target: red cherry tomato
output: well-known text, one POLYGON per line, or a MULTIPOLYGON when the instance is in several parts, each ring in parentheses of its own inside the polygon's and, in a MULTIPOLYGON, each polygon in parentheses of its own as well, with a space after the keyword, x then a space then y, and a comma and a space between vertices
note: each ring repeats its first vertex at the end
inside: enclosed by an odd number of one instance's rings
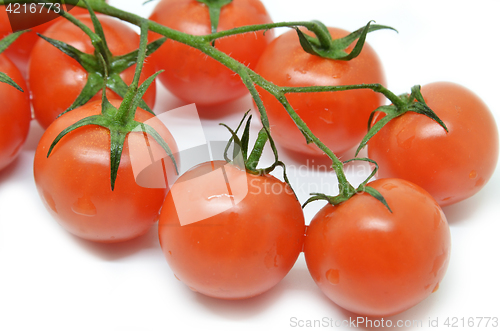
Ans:
MULTIPOLYGON (((346 85, 348 84, 377 83, 385 84, 384 74, 378 57, 372 48, 366 44, 358 57, 350 61, 341 61, 322 58, 305 52, 300 45, 296 31, 290 31, 277 38, 266 48, 257 65, 255 71, 268 80, 280 86, 346 85)), ((342 154, 360 142, 366 132, 366 125, 371 111, 382 105, 384 101, 383 96, 368 90, 353 90, 340 92, 304 93, 287 94, 288 100, 297 113, 306 123, 313 133, 335 153, 342 154)), ((318 156, 323 154, 314 144, 307 144, 303 136, 280 103, 270 94, 259 88, 260 93, 268 114, 271 125, 271 132, 277 143, 288 150, 303 154, 318 156)), ((332 37, 336 39, 346 36, 349 32, 335 28, 329 28, 332 37)))
MULTIPOLYGON (((21 72, 25 73, 27 70, 28 59, 35 44, 39 38, 36 33, 42 33, 56 22, 66 20, 61 17, 33 27, 32 26, 29 32, 25 33, 18 38, 4 53, 20 68, 21 72)), ((5 5, 0 5, 0 39, 13 32, 12 29, 5 5)), ((88 13, 87 10, 79 7, 75 7, 70 10, 71 15, 76 15, 88 13)), ((23 15, 19 15, 17 19, 32 19, 34 18, 23 15)), ((36 5, 37 13, 41 11, 46 12, 46 9, 42 9, 40 5, 36 5)), ((19 12, 24 12, 24 7, 20 7, 19 12)), ((10 10, 15 10, 15 6, 10 10)), ((45 16, 39 16, 42 18, 45 16)))
MULTIPOLYGON (((83 106, 61 116, 47 129, 42 137, 35 153, 34 168, 35 182, 40 196, 51 215, 67 230, 77 236, 88 240, 102 242, 116 242, 128 240, 144 234, 157 221, 160 208, 167 192, 167 188, 148 188, 138 185, 135 178, 131 160, 144 142, 143 132, 129 133, 124 145, 114 190, 111 190, 110 177, 110 134, 108 129, 92 125, 79 128, 71 132, 61 139, 47 159, 48 149, 56 136, 65 128, 85 117, 99 114, 101 110, 101 103, 97 101, 83 106)), ((175 142, 169 132, 160 122, 148 122, 165 140, 175 154, 177 150, 175 142)), ((155 118, 149 113, 138 107, 135 120, 141 122, 155 118)), ((148 139, 153 154, 161 153, 162 149, 153 139, 148 139)), ((173 174, 173 163, 165 161, 167 174, 173 174)), ((120 101, 110 100, 115 107, 119 107, 120 101)))
POLYGON ((22 76, 20 72, 10 60, 2 54, 0 54, 0 71, 6 74, 16 82, 24 91, 24 93, 5 83, 0 83, 0 98, 2 105, 0 108, 0 170, 12 162, 18 155, 27 137, 30 125, 31 117, 31 111, 29 99, 29 92, 22 76))
POLYGON ((448 133, 434 121, 423 115, 409 112, 393 120, 378 132, 368 143, 368 155, 380 165, 379 177, 396 177, 408 180, 424 188, 443 206, 453 204, 476 194, 488 181, 492 175, 497 164, 499 149, 498 130, 491 112, 480 98, 469 90, 457 84, 445 82, 438 82, 423 86, 421 92, 427 104, 448 127, 448 133))
MULTIPOLYGON (((206 106, 230 101, 245 95, 248 91, 239 77, 226 67, 195 49, 169 39, 160 49, 150 57, 155 62, 157 70, 166 70, 159 77, 161 82, 176 96, 188 102, 194 102, 199 105, 206 106)), ((150 19, 163 25, 179 31, 196 35, 204 35, 212 33, 208 8, 203 4, 195 0, 161 0, 151 15, 150 19)), ((264 34, 263 32, 241 34, 221 39, 216 41, 215 47, 250 67, 254 68, 261 54, 274 35, 273 31, 268 31, 264 34)), ((222 8, 217 31, 222 31, 246 25, 272 23, 271 19, 262 4, 259 0, 235 0, 222 8)), ((160 38, 158 34, 150 33, 151 40, 160 38)))
POLYGON ((396 314, 408 309, 421 301, 436 290, 446 271, 450 254, 450 231, 445 217, 438 203, 420 187, 401 179, 381 179, 368 184, 383 195, 393 212, 392 213, 381 203, 366 193, 358 194, 337 206, 327 205, 316 214, 306 232, 304 251, 308 268, 314 280, 323 292, 334 302, 345 309, 364 316, 384 316, 396 314))
POLYGON ((159 225, 159 238, 165 256, 172 270, 178 278, 193 290, 212 297, 227 299, 241 299, 255 296, 268 290, 279 282, 293 266, 302 248, 305 228, 304 218, 300 204, 288 185, 270 175, 258 176, 249 174, 233 166, 220 161, 202 163, 183 174, 173 186, 166 199, 161 211, 159 225))
MULTIPOLYGON (((29 80, 35 117, 43 128, 47 128, 59 114, 66 110, 75 100, 82 90, 87 81, 88 74, 77 61, 62 52, 44 40, 40 39, 33 49, 29 65, 29 80)), ((114 55, 124 55, 138 48, 139 44, 139 36, 130 28, 123 23, 113 18, 101 15, 97 15, 102 25, 110 51, 114 55)), ((65 42, 86 53, 93 54, 94 48, 88 36, 71 22, 65 20, 52 25, 44 34, 45 36, 65 42)), ((151 87, 142 98, 153 109, 156 95, 154 82, 151 87)), ((131 84, 134 74, 135 64, 119 74, 127 85, 131 84)), ((146 62, 141 75, 140 84, 154 73, 153 66, 146 62)), ((76 17, 93 30, 91 19, 88 15, 76 17)), ((107 88, 107 94, 109 98, 121 98, 108 88, 107 88)), ((100 100, 102 93, 98 93, 91 101, 100 100)))

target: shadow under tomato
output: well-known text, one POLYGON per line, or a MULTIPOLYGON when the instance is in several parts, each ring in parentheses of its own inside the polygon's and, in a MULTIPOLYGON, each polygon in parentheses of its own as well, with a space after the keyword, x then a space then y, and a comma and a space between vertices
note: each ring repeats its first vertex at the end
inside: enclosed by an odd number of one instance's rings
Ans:
POLYGON ((41 127, 37 120, 31 120, 29 133, 25 142, 23 149, 29 151, 35 151, 41 138, 44 133, 45 130, 41 127))
POLYGON ((481 208, 483 199, 487 199, 488 193, 486 192, 487 188, 485 188, 473 196, 469 198, 452 205, 442 207, 448 222, 451 225, 457 225, 468 220, 472 220, 474 218, 473 215, 481 208))
POLYGON ((161 250, 158 238, 158 227, 156 223, 147 233, 134 239, 123 242, 115 243, 101 243, 89 241, 72 235, 75 242, 90 253, 106 261, 113 261, 121 259, 145 250, 153 249, 161 252, 161 250))
POLYGON ((437 292, 431 294, 431 295, 418 304, 407 310, 398 314, 390 316, 376 317, 360 315, 349 311, 339 306, 332 302, 336 307, 342 317, 339 319, 342 321, 359 321, 360 323, 356 325, 356 329, 367 330, 373 331, 388 328, 397 328, 397 330, 410 330, 429 327, 429 319, 433 317, 430 313, 431 311, 435 311, 435 306, 439 304, 439 295, 437 292), (404 323, 399 327, 398 323, 404 323))
POLYGON ((212 313, 230 320, 240 320, 249 319, 267 309, 277 300, 282 292, 280 289, 275 286, 274 288, 260 295, 251 298, 239 300, 228 300, 212 298, 199 293, 194 293, 194 300, 212 313))
MULTIPOLYGON (((231 320, 238 320, 249 319, 267 309, 277 301, 285 292, 298 291, 307 291, 305 292, 317 291, 321 294, 320 290, 315 284, 310 275, 305 264, 303 255, 300 255, 298 261, 282 281, 266 292, 251 298, 240 300, 224 300, 209 297, 199 293, 192 292, 195 300, 208 310, 215 314, 231 320)), ((186 291, 190 290, 186 286, 186 291)))
POLYGON ((5 181, 6 181, 13 177, 19 166, 20 160, 19 162, 19 157, 15 159, 3 169, 0 169, 0 185, 5 181))
POLYGON ((222 119, 228 116, 238 114, 242 115, 239 117, 242 118, 244 113, 253 107, 252 102, 250 95, 247 95, 232 101, 225 103, 216 105, 206 106, 196 105, 201 119, 212 120, 222 119))

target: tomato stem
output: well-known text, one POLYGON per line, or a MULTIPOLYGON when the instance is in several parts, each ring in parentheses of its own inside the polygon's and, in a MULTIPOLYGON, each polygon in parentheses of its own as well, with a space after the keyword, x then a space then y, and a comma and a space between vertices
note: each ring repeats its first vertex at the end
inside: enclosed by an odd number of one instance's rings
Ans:
MULTIPOLYGON (((132 13, 126 12, 111 6, 101 0, 85 0, 89 7, 98 12, 121 19, 138 26, 143 26, 146 21, 149 25, 149 29, 168 38, 195 48, 219 62, 240 76, 243 82, 248 89, 258 107, 262 124, 276 158, 278 154, 277 149, 271 135, 269 122, 264 105, 255 86, 259 86, 270 93, 281 103, 304 136, 308 143, 313 143, 321 149, 332 161, 332 165, 339 182, 339 195, 330 200, 334 203, 339 203, 346 200, 358 191, 348 182, 343 169, 343 164, 335 154, 308 128, 306 124, 297 114, 286 98, 287 93, 298 93, 355 90, 356 89, 370 89, 385 96, 399 109, 407 107, 406 103, 393 93, 379 84, 368 84, 337 86, 291 87, 280 87, 266 80, 246 66, 223 52, 213 47, 212 42, 217 39, 241 33, 258 31, 279 27, 289 27, 298 29, 299 25, 305 27, 316 35, 317 40, 303 36, 301 44, 307 43, 311 53, 315 52, 322 56, 330 52, 334 53, 335 58, 346 60, 353 58, 358 54, 368 32, 380 29, 393 29, 389 27, 372 25, 370 21, 364 28, 358 30, 343 38, 333 41, 328 29, 320 22, 315 21, 309 22, 286 22, 247 26, 218 32, 203 36, 196 36, 177 31, 132 13), (359 39, 353 51, 349 54, 345 53, 343 49, 350 45, 355 39, 359 39), (337 50, 332 50, 335 42, 337 50), (342 52, 337 52, 339 48, 342 52)), ((4 0, 5 4, 16 2, 21 3, 34 3, 39 0, 4 0)), ((299 39, 302 33, 298 30, 299 39)), ((80 2, 77 6, 84 7, 80 2)))

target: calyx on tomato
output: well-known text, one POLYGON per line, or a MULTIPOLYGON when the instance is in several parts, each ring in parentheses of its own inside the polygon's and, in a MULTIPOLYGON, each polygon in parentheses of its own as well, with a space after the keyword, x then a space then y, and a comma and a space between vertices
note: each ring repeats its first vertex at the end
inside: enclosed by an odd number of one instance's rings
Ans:
POLYGON ((356 194, 365 192, 367 193, 379 201, 392 213, 392 211, 386 200, 381 193, 372 187, 368 186, 367 185, 371 178, 373 178, 378 170, 378 165, 375 161, 368 158, 355 158, 342 162, 345 164, 355 161, 361 161, 368 162, 372 163, 375 167, 372 172, 354 191, 351 185, 351 194, 349 195, 340 194, 336 196, 331 196, 321 193, 311 193, 311 197, 303 204, 303 208, 311 202, 319 200, 324 200, 334 206, 346 201, 356 194))
POLYGON ((298 27, 296 30, 302 47, 307 53, 329 59, 348 61, 355 58, 360 54, 365 42, 367 33, 383 29, 397 30, 391 27, 382 25, 371 25, 372 21, 368 22, 366 26, 357 30, 342 38, 338 39, 332 39, 327 27, 320 21, 313 21, 317 26, 314 32, 317 36, 315 37, 304 34, 298 27), (350 53, 345 52, 345 49, 353 43, 356 39, 358 40, 355 46, 350 53))
POLYGON ((286 167, 284 163, 279 160, 277 148, 270 134, 269 129, 265 126, 259 131, 258 136, 250 153, 248 153, 250 132, 250 127, 252 115, 248 116, 242 136, 239 138, 237 134, 244 122, 250 110, 245 113, 236 130, 233 130, 223 123, 220 124, 228 129, 232 135, 227 144, 224 153, 225 161, 239 167, 244 168, 247 173, 258 175, 264 175, 270 173, 279 166, 283 168, 283 174, 284 180, 291 188, 286 172, 286 167), (275 158, 274 164, 266 168, 257 168, 261 156, 268 140, 275 158), (233 160, 229 159, 227 154, 233 140, 235 145, 233 149, 233 160))
MULTIPOLYGON (((147 35, 149 23, 145 19, 141 26, 140 46, 138 51, 137 64, 133 82, 128 89, 123 97, 123 101, 118 109, 113 106, 108 100, 106 96, 106 90, 108 75, 106 69, 104 74, 102 87, 102 114, 86 117, 63 130, 53 141, 46 156, 49 157, 52 151, 57 144, 65 135, 78 128, 88 125, 96 125, 106 128, 110 131, 110 156, 111 178, 111 189, 114 190, 115 183, 125 140, 129 132, 143 132, 150 135, 162 147, 173 162, 177 174, 178 172, 177 165, 173 154, 167 143, 152 127, 147 124, 140 122, 134 120, 136 109, 141 103, 142 97, 150 85, 161 72, 158 72, 147 79, 139 86, 139 79, 147 53, 147 35)), ((98 53, 98 58, 103 62, 106 60, 98 53)))
POLYGON ((232 2, 234 0, 196 0, 199 2, 205 4, 208 8, 210 17, 212 34, 213 32, 214 34, 217 30, 220 14, 222 7, 232 2))
MULTIPOLYGON (((89 36, 93 45, 95 50, 93 55, 85 53, 66 43, 38 34, 42 38, 61 51, 76 60, 88 73, 88 77, 87 82, 80 94, 72 104, 63 113, 67 112, 85 104, 102 89, 109 88, 123 98, 127 93, 128 87, 119 74, 138 62, 138 50, 119 56, 114 56, 110 51, 108 47, 102 26, 95 14, 91 6, 89 6, 87 0, 83 0, 88 10, 92 20, 95 32, 86 26, 69 13, 61 11, 61 15, 77 26, 89 36)), ((166 38, 161 38, 147 45, 146 56, 150 55, 160 47, 166 40, 166 38)), ((142 98, 139 102, 139 106, 154 115, 154 113, 142 98)))
POLYGON ((369 140, 389 122, 393 119, 402 115, 410 111, 413 112, 425 115, 439 124, 448 133, 448 129, 445 124, 435 113, 432 109, 428 107, 421 93, 420 89, 421 89, 420 85, 416 85, 412 87, 410 95, 406 94, 401 95, 395 98, 390 98, 393 104, 386 106, 382 106, 371 112, 368 123, 368 132, 362 140, 356 151, 355 155, 357 156, 360 151, 365 147, 369 140), (379 120, 372 126, 372 122, 374 117, 378 111, 387 114, 379 120))
MULTIPOLYGON (((20 31, 10 34, 1 40, 0 41, 0 55, 6 49, 21 35, 26 32, 28 31, 26 30, 22 31, 20 31)), ((5 83, 12 86, 22 92, 24 92, 22 88, 12 79, 6 74, 2 72, 0 72, 0 82, 5 83)))

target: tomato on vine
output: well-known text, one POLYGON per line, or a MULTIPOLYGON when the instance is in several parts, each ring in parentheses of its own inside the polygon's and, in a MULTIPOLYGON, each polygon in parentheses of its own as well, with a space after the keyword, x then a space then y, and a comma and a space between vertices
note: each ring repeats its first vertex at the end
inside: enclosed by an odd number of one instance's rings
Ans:
POLYGON ((328 204, 317 213, 307 229, 304 250, 307 265, 313 279, 327 297, 343 308, 363 316, 387 316, 396 314, 406 310, 419 303, 437 289, 445 274, 450 256, 450 232, 446 218, 439 205, 430 194, 418 186, 402 179, 380 179, 368 184, 367 188, 375 189, 385 198, 390 210, 367 193, 359 193, 347 200, 335 206, 328 204))
MULTIPOLYGON (((494 172, 498 160, 499 148, 498 130, 493 115, 481 99, 471 91, 464 87, 454 83, 444 82, 438 82, 424 85, 421 90, 424 101, 444 123, 448 132, 435 121, 421 114, 407 112, 392 119, 375 133, 368 142, 368 155, 380 164, 379 178, 395 177, 406 179, 424 188, 443 206, 454 204, 475 194, 484 187, 494 172)), ((373 120, 374 125, 384 117, 384 113, 377 113, 373 120)))
POLYGON ((105 91, 107 77, 104 77, 102 101, 91 102, 66 113, 55 120, 46 130, 40 141, 35 154, 34 165, 35 182, 40 196, 51 215, 67 230, 75 235, 88 240, 102 242, 118 242, 128 240, 144 234, 157 221, 160 208, 169 187, 168 183, 177 171, 177 161, 174 156, 177 151, 176 143, 169 131, 154 115, 139 107, 142 96, 157 76, 156 73, 139 86, 141 71, 146 56, 147 22, 141 26, 141 46, 138 53, 137 66, 133 81, 123 100, 108 100, 105 91), (150 155, 166 155, 170 156, 154 164, 152 172, 158 174, 157 181, 164 186, 146 187, 139 185, 137 169, 133 160, 143 158, 150 155))
MULTIPOLYGON (((124 145, 114 189, 110 186, 111 175, 110 170, 110 132, 104 128, 93 125, 79 128, 68 134, 55 146, 48 158, 47 154, 53 141, 64 129, 84 118, 99 114, 102 108, 102 102, 96 101, 76 109, 62 116, 49 126, 40 141, 35 154, 34 167, 35 182, 40 196, 50 214, 69 232, 83 239, 101 242, 118 242, 132 239, 147 232, 157 220, 159 211, 168 188, 148 188, 138 185, 134 174, 132 159, 143 142, 145 135, 141 132, 129 134, 124 145)), ((159 120, 155 128, 175 153, 175 140, 159 120)), ((149 120, 154 116, 138 107, 135 120, 142 123, 149 120)), ((164 162, 169 175, 173 175, 173 164, 164 162)), ((157 152, 162 150, 157 143, 151 143, 152 150, 157 152)), ((117 100, 110 100, 111 104, 118 108, 121 102, 117 100)))
MULTIPOLYGON (((279 86, 296 87, 304 87, 318 85, 344 85, 378 83, 385 84, 385 77, 381 63, 375 51, 367 44, 363 44, 367 31, 360 35, 361 29, 350 35, 347 31, 336 28, 328 28, 329 35, 330 50, 316 46, 317 52, 311 52, 315 42, 303 44, 310 32, 290 31, 278 37, 266 48, 257 65, 255 71, 269 81, 279 86), (361 44, 362 50, 354 50, 359 44, 351 45, 356 38, 363 39, 361 44), (324 53, 331 56, 327 58, 324 53)), ((384 102, 383 96, 368 90, 349 90, 351 91, 306 93, 290 93, 286 95, 291 106, 320 140, 335 153, 342 154, 360 142, 366 131, 366 124, 371 112, 384 102)), ((268 92, 259 87, 258 89, 272 126, 272 134, 278 144, 288 150, 301 154, 317 156, 322 155, 323 151, 313 144, 308 144, 280 102, 268 92)), ((369 25, 364 29, 368 30, 369 25)))
MULTIPOLYGON (((101 27, 95 30, 94 23, 89 15, 77 16, 79 27, 72 22, 65 19, 51 26, 42 36, 43 40, 37 42, 32 52, 29 65, 29 85, 32 95, 32 100, 35 117, 42 127, 46 128, 62 113, 91 101, 99 100, 101 96, 100 90, 106 70, 108 74, 107 91, 109 98, 122 98, 134 76, 135 60, 137 56, 136 49, 139 44, 139 35, 123 23, 107 16, 97 15, 101 27), (93 28, 105 45, 97 50, 88 34, 93 31, 88 28, 93 28), (99 60, 99 56, 103 56, 106 64, 106 69, 99 60)), ((149 110, 154 107, 156 92, 154 82, 152 87, 146 92, 141 108, 149 110)), ((151 63, 145 63, 141 78, 141 83, 155 72, 151 63)), ((163 42, 159 41, 154 47, 147 49, 149 53, 153 51, 163 42)))
MULTIPOLYGON (((201 106, 205 106, 223 103, 239 98, 249 92, 241 81, 240 77, 220 63, 204 54, 198 50, 170 39, 151 57, 157 68, 165 71, 159 76, 160 80, 174 95, 187 102, 193 102, 201 106)), ((149 19, 175 30, 195 35, 207 35, 216 31, 222 31, 247 25, 271 23, 271 19, 260 0, 162 0, 158 3, 149 19)), ((272 30, 265 32, 252 32, 230 36, 215 41, 215 47, 242 63, 253 69, 264 49, 272 40, 274 34, 272 30)), ((151 32, 150 40, 158 39, 160 35, 151 32)))
POLYGON ((241 147, 244 165, 237 166, 239 162, 211 161, 203 163, 189 170, 176 181, 169 192, 162 207, 159 223, 159 235, 161 247, 169 265, 176 277, 193 290, 208 296, 224 299, 242 299, 252 297, 267 291, 279 282, 293 266, 302 249, 305 228, 304 217, 300 204, 289 185, 268 174, 279 162, 267 169, 259 170, 255 168, 268 136, 263 129, 251 154, 247 155, 249 120, 242 140, 234 138, 241 147))
MULTIPOLYGON (((28 134, 31 118, 31 111, 29 99, 29 95, 26 84, 19 70, 4 54, 0 54, 0 100, 2 100, 2 105, 0 108, 0 170, 4 168, 12 162, 19 154, 28 134)), ((7 37, 0 42, 0 53, 18 37, 20 33, 16 33, 7 37)))

